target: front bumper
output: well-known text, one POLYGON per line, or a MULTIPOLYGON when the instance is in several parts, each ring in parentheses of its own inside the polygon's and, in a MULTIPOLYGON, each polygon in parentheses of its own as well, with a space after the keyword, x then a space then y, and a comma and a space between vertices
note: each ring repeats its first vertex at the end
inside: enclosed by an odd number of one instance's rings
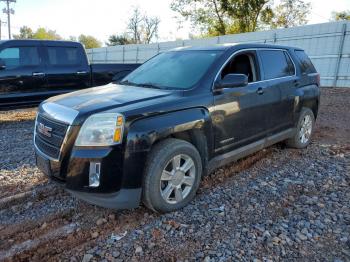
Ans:
MULTIPOLYGON (((36 150, 37 165, 41 171, 54 181, 62 185, 70 193, 74 196, 87 202, 98 206, 115 209, 127 209, 136 208, 140 204, 142 188, 140 182, 134 183, 142 177, 142 170, 138 169, 137 175, 138 179, 133 179, 132 170, 128 165, 123 165, 123 155, 121 146, 120 145, 108 148, 102 148, 98 149, 94 148, 85 149, 73 148, 69 157, 61 162, 50 160, 44 155, 40 151, 36 150), (89 187, 89 168, 90 162, 97 162, 101 163, 101 169, 100 186, 96 187, 89 187)), ((135 163, 133 158, 133 166, 136 167, 135 163)))
POLYGON ((66 190, 74 196, 91 204, 107 208, 116 209, 128 209, 137 208, 139 205, 142 191, 141 187, 136 189, 121 189, 120 191, 113 193, 109 193, 105 194, 101 193, 90 193, 68 190, 66 190))

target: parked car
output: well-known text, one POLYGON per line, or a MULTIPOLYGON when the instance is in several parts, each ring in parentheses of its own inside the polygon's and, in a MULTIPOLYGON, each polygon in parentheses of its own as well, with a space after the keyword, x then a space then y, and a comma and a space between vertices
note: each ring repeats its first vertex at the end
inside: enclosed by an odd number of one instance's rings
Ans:
POLYGON ((290 147, 303 148, 309 145, 318 111, 320 94, 320 78, 310 60, 303 50, 290 47, 256 44, 236 44, 205 47, 186 47, 159 54, 142 65, 127 76, 119 83, 79 91, 51 98, 42 103, 39 108, 36 121, 34 142, 38 167, 53 180, 62 183, 72 194, 93 204, 109 208, 121 209, 137 207, 141 201, 149 208, 157 212, 169 212, 184 207, 194 198, 202 176, 211 173, 214 169, 246 156, 278 142, 285 141, 290 147))
POLYGON ((6 41, 0 41, 0 108, 5 109, 12 107, 29 106, 38 104, 48 97, 89 87, 103 85, 122 78, 138 66, 140 64, 89 64, 84 48, 80 43, 65 41, 20 40, 10 40, 6 41))

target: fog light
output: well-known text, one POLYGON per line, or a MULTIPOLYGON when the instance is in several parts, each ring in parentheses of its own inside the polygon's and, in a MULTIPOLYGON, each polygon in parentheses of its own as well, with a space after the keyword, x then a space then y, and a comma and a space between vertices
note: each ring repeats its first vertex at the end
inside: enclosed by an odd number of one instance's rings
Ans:
POLYGON ((89 187, 98 187, 100 184, 100 177, 101 167, 101 163, 95 162, 90 162, 89 177, 89 187))

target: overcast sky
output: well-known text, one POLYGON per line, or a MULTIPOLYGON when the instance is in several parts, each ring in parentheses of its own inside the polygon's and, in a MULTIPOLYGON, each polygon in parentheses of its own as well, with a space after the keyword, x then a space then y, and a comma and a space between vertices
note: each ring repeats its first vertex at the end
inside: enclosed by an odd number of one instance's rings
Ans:
MULTIPOLYGON (((13 33, 18 33, 20 27, 25 25, 35 29, 40 26, 50 29, 56 30, 58 34, 66 38, 70 36, 77 36, 81 34, 88 34, 97 37, 100 41, 105 42, 110 34, 122 33, 125 29, 129 17, 134 7, 138 6, 150 16, 158 16, 161 20, 159 31, 160 41, 174 40, 177 38, 187 39, 191 29, 189 25, 185 23, 181 29, 175 17, 176 13, 172 12, 170 8, 170 0, 98 0, 94 1, 78 0, 17 0, 17 3, 10 5, 15 9, 15 13, 12 17, 12 29, 13 33)), ((350 0, 311 0, 312 6, 312 13, 309 18, 309 24, 328 22, 332 11, 338 11, 350 9, 350 0)), ((2 25, 2 35, 3 39, 7 38, 7 25, 2 25)), ((6 14, 0 14, 2 21, 6 21, 6 14)), ((0 10, 5 6, 5 2, 0 2, 0 10)))

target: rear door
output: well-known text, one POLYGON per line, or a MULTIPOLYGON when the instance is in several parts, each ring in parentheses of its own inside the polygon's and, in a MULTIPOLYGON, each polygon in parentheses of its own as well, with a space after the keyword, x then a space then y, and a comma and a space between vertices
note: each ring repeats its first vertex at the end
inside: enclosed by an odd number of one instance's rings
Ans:
POLYGON ((79 45, 53 42, 47 42, 45 47, 46 61, 46 72, 49 88, 52 93, 62 93, 90 87, 90 67, 88 64, 83 48, 79 45))
POLYGON ((220 154, 225 153, 242 146, 246 145, 263 138, 266 136, 265 120, 270 96, 265 90, 264 83, 260 81, 260 71, 255 50, 245 50, 238 53, 230 60, 227 63, 219 74, 217 78, 223 78, 225 74, 244 74, 248 76, 249 83, 246 87, 228 88, 218 91, 214 91, 214 99, 215 109, 212 113, 212 121, 214 125, 215 133, 215 153, 220 154))
POLYGON ((0 71, 0 107, 7 107, 15 105, 18 106, 24 104, 35 104, 41 100, 46 91, 47 85, 44 69, 45 70, 42 60, 42 50, 39 42, 30 42, 26 41, 22 43, 18 42, 13 43, 9 42, 1 46, 0 51, 0 58, 3 62, 5 66, 0 71))
POLYGON ((296 75, 295 67, 287 51, 282 49, 259 49, 258 52, 263 73, 263 79, 265 86, 265 91, 270 94, 270 103, 268 104, 266 128, 267 134, 274 134, 287 129, 293 126, 293 110, 290 106, 294 101, 295 93, 298 83, 296 75))

